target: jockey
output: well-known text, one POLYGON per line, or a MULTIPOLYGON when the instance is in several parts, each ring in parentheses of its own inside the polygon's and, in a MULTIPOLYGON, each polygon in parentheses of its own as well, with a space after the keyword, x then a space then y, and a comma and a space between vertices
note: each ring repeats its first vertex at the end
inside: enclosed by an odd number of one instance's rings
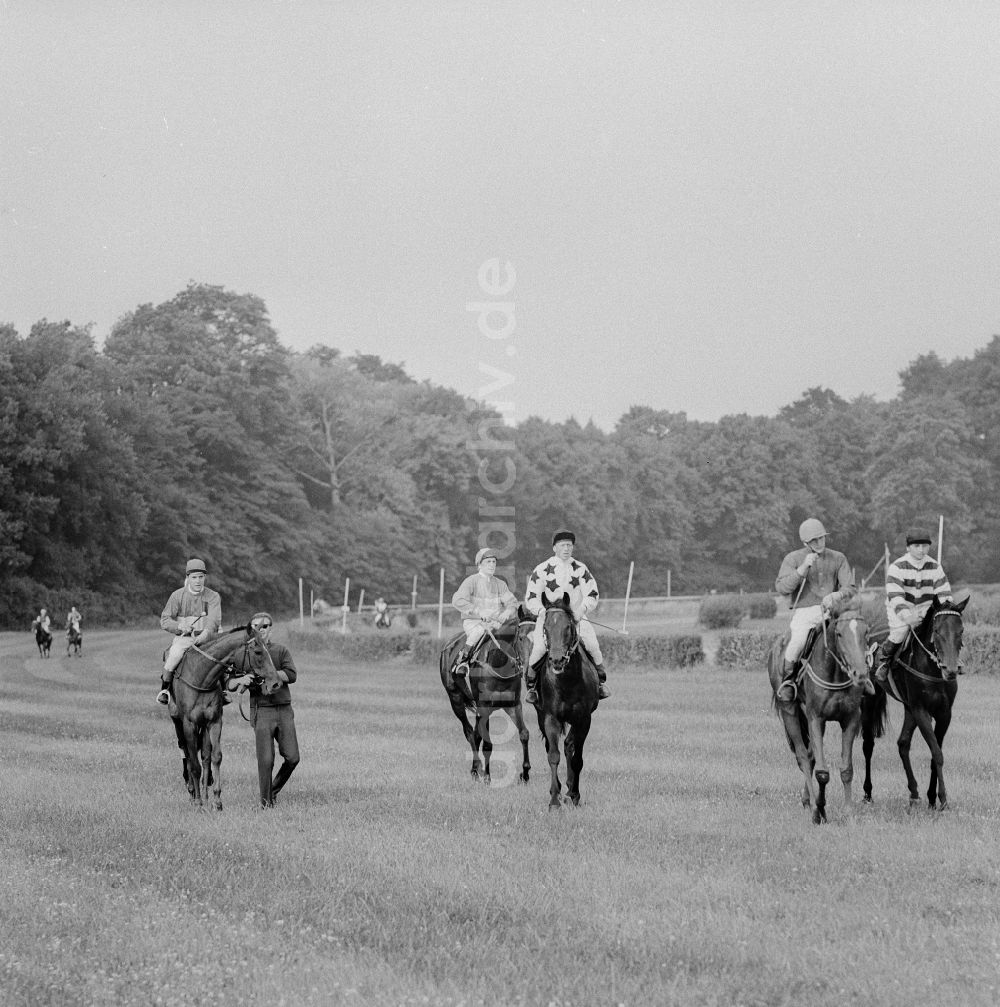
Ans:
POLYGON ((935 600, 944 602, 952 600, 952 589, 943 569, 937 561, 929 556, 931 537, 925 531, 911 530, 906 537, 906 553, 889 565, 886 575, 886 606, 889 631, 879 650, 879 657, 874 679, 882 686, 886 683, 890 664, 913 627, 918 626, 935 600))
POLYGON ((159 703, 168 704, 170 697, 170 689, 174 671, 187 650, 194 645, 204 643, 220 630, 222 621, 221 598, 217 592, 204 586, 207 573, 205 564, 201 559, 193 558, 187 562, 185 584, 171 594, 160 618, 161 628, 174 635, 164 663, 161 689, 156 698, 159 703))
MULTIPOLYGON (((789 639, 784 654, 781 683, 776 692, 776 699, 787 702, 795 698, 794 679, 798 669, 798 663, 811 630, 821 625, 826 612, 839 602, 853 599, 856 593, 853 574, 844 554, 826 547, 826 531, 821 522, 814 518, 809 518, 800 524, 799 535, 804 547, 789 553, 784 557, 775 584, 778 593, 788 597, 792 613, 789 639)), ((865 678, 865 692, 875 692, 870 680, 865 678)))
POLYGON ((79 635, 82 617, 74 605, 67 616, 66 629, 66 634, 68 637, 75 633, 79 635))
POLYGON ((46 608, 41 608, 39 614, 32 623, 32 631, 36 630, 39 626, 45 634, 51 634, 51 621, 46 608))
POLYGON ((489 548, 481 548, 475 558, 478 573, 467 576, 453 596, 452 604, 462 616, 467 641, 459 654, 453 674, 464 675, 469 672, 469 660, 476 646, 486 635, 487 629, 496 630, 516 611, 517 600, 503 580, 495 576, 497 553, 489 548))
POLYGON ((576 535, 570 530, 558 530, 553 537, 553 555, 535 567, 528 579, 524 606, 536 619, 526 677, 528 689, 525 700, 537 706, 538 698, 536 689, 534 667, 546 653, 544 630, 545 609, 543 605, 543 597, 551 602, 558 601, 565 592, 569 595, 571 609, 577 622, 580 640, 593 661, 599 680, 599 699, 609 698, 611 694, 606 685, 606 674, 597 635, 586 614, 596 609, 599 599, 599 591, 596 581, 586 566, 572 557, 576 535))

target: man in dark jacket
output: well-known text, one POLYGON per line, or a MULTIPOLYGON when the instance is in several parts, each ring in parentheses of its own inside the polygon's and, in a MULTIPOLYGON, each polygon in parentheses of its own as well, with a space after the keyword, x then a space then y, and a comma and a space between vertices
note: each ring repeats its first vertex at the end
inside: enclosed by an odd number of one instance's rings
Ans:
POLYGON ((267 612, 259 612, 252 617, 251 624, 258 630, 266 651, 264 659, 272 662, 282 685, 273 693, 266 695, 252 675, 245 675, 239 681, 241 688, 249 688, 251 708, 251 721, 255 734, 261 808, 273 807, 274 799, 287 782, 300 760, 289 686, 297 680, 297 672, 290 653, 285 646, 269 641, 273 620, 267 612), (274 747, 275 741, 283 761, 276 775, 272 778, 275 756, 274 747))

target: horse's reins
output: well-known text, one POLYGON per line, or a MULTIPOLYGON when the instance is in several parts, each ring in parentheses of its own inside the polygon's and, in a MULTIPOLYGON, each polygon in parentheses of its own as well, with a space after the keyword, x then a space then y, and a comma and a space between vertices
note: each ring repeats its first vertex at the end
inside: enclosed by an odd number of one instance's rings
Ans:
MULTIPOLYGON (((827 653, 833 658, 834 662, 846 677, 847 681, 840 683, 831 682, 823 679, 816 673, 811 663, 811 655, 804 663, 806 672, 817 685, 832 691, 840 691, 850 688, 856 684, 851 670, 840 657, 836 650, 831 648, 827 636, 827 627, 830 620, 827 618, 822 622, 824 643, 827 653)), ((847 615, 837 618, 838 622, 847 615)))
POLYGON ((576 621, 572 616, 572 613, 568 613, 570 616, 570 624, 572 628, 574 639, 573 645, 567 649, 566 655, 562 658, 559 664, 551 657, 551 646, 549 640, 547 629, 543 622, 543 633, 545 637, 546 647, 551 663, 558 671, 562 671, 566 666, 580 643, 580 636, 576 621))
MULTIPOLYGON (((943 684, 951 680, 947 676, 947 669, 943 667, 937 654, 936 647, 931 651, 915 631, 911 631, 911 638, 915 641, 941 673, 941 679, 926 675, 900 659, 895 660, 899 665, 915 677, 925 682, 935 685, 943 684)), ((949 610, 932 613, 935 619, 941 616, 960 616, 960 612, 949 610)))

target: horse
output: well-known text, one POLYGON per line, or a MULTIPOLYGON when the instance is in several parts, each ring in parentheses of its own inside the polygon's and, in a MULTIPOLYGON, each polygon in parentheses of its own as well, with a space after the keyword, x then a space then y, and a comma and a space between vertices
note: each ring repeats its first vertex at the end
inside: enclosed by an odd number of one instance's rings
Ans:
MULTIPOLYGON (((917 780, 914 775, 910 758, 910 746, 915 729, 919 729, 931 753, 930 781, 926 795, 929 808, 947 809, 947 802, 942 747, 951 719, 958 688, 959 659, 964 629, 962 615, 970 597, 966 594, 958 601, 943 602, 935 598, 918 627, 911 632, 907 641, 897 654, 890 668, 885 691, 876 686, 881 702, 881 715, 878 702, 871 698, 863 707, 862 735, 866 770, 864 788, 866 801, 872 801, 871 758, 875 738, 881 736, 880 726, 884 725, 885 693, 904 706, 904 719, 897 746, 906 776, 911 808, 920 803, 917 780)), ((887 629, 878 634, 878 643, 887 636, 887 629)))
POLYGON ((830 778, 824 751, 824 733, 827 722, 836 721, 841 729, 840 774, 847 808, 852 807, 853 748, 862 724, 861 707, 868 675, 867 658, 868 624, 857 609, 848 603, 825 615, 811 645, 803 655, 794 700, 780 701, 776 694, 782 683, 782 661, 787 639, 780 639, 773 644, 768 659, 768 673, 772 691, 772 706, 781 718, 787 740, 804 778, 802 805, 810 808, 814 825, 826 822, 826 788, 830 778))
POLYGON ((543 737, 550 767, 550 809, 559 808, 561 787, 558 772, 560 758, 559 739, 565 734, 563 745, 567 766, 567 797, 575 807, 580 803, 580 776, 583 765, 583 749, 599 699, 599 679, 593 662, 580 643, 578 627, 570 606, 569 594, 565 592, 559 601, 551 603, 543 595, 544 615, 543 629, 546 645, 546 656, 538 673, 536 686, 539 699, 536 709, 540 731, 543 737))
POLYGON ((51 646, 53 638, 50 632, 46 630, 41 622, 36 622, 34 626, 35 637, 40 657, 50 657, 51 646))
POLYGON ((264 681, 263 690, 269 694, 282 684, 272 663, 267 657, 258 631, 250 625, 236 628, 186 652, 173 676, 173 694, 168 709, 174 724, 178 745, 184 753, 183 773, 191 801, 203 807, 202 788, 207 796, 211 785, 216 809, 222 811, 220 767, 222 759, 221 741, 224 679, 236 672, 229 660, 241 647, 244 651, 242 657, 243 673, 250 670, 264 681))
POLYGON ((528 747, 529 734, 524 721, 522 700, 523 676, 534 620, 521 610, 483 642, 480 659, 470 661, 465 683, 451 671, 457 656, 465 642, 465 634, 461 633, 450 639, 439 654, 440 677, 455 715, 460 722, 472 752, 471 776, 489 785, 491 781, 490 765, 493 746, 490 729, 490 717, 494 711, 503 710, 517 730, 522 747, 522 764, 518 782, 528 783, 531 770, 528 747))
POLYGON ((82 633, 78 624, 72 622, 67 630, 67 644, 66 657, 70 656, 71 650, 78 657, 82 656, 82 633))

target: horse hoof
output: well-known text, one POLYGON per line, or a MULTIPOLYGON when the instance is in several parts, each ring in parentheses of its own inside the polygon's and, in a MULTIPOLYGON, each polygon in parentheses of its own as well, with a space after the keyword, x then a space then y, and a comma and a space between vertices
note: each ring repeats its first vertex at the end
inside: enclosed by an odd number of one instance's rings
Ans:
POLYGON ((872 804, 873 802, 871 795, 866 795, 862 798, 862 802, 866 804, 872 804))

